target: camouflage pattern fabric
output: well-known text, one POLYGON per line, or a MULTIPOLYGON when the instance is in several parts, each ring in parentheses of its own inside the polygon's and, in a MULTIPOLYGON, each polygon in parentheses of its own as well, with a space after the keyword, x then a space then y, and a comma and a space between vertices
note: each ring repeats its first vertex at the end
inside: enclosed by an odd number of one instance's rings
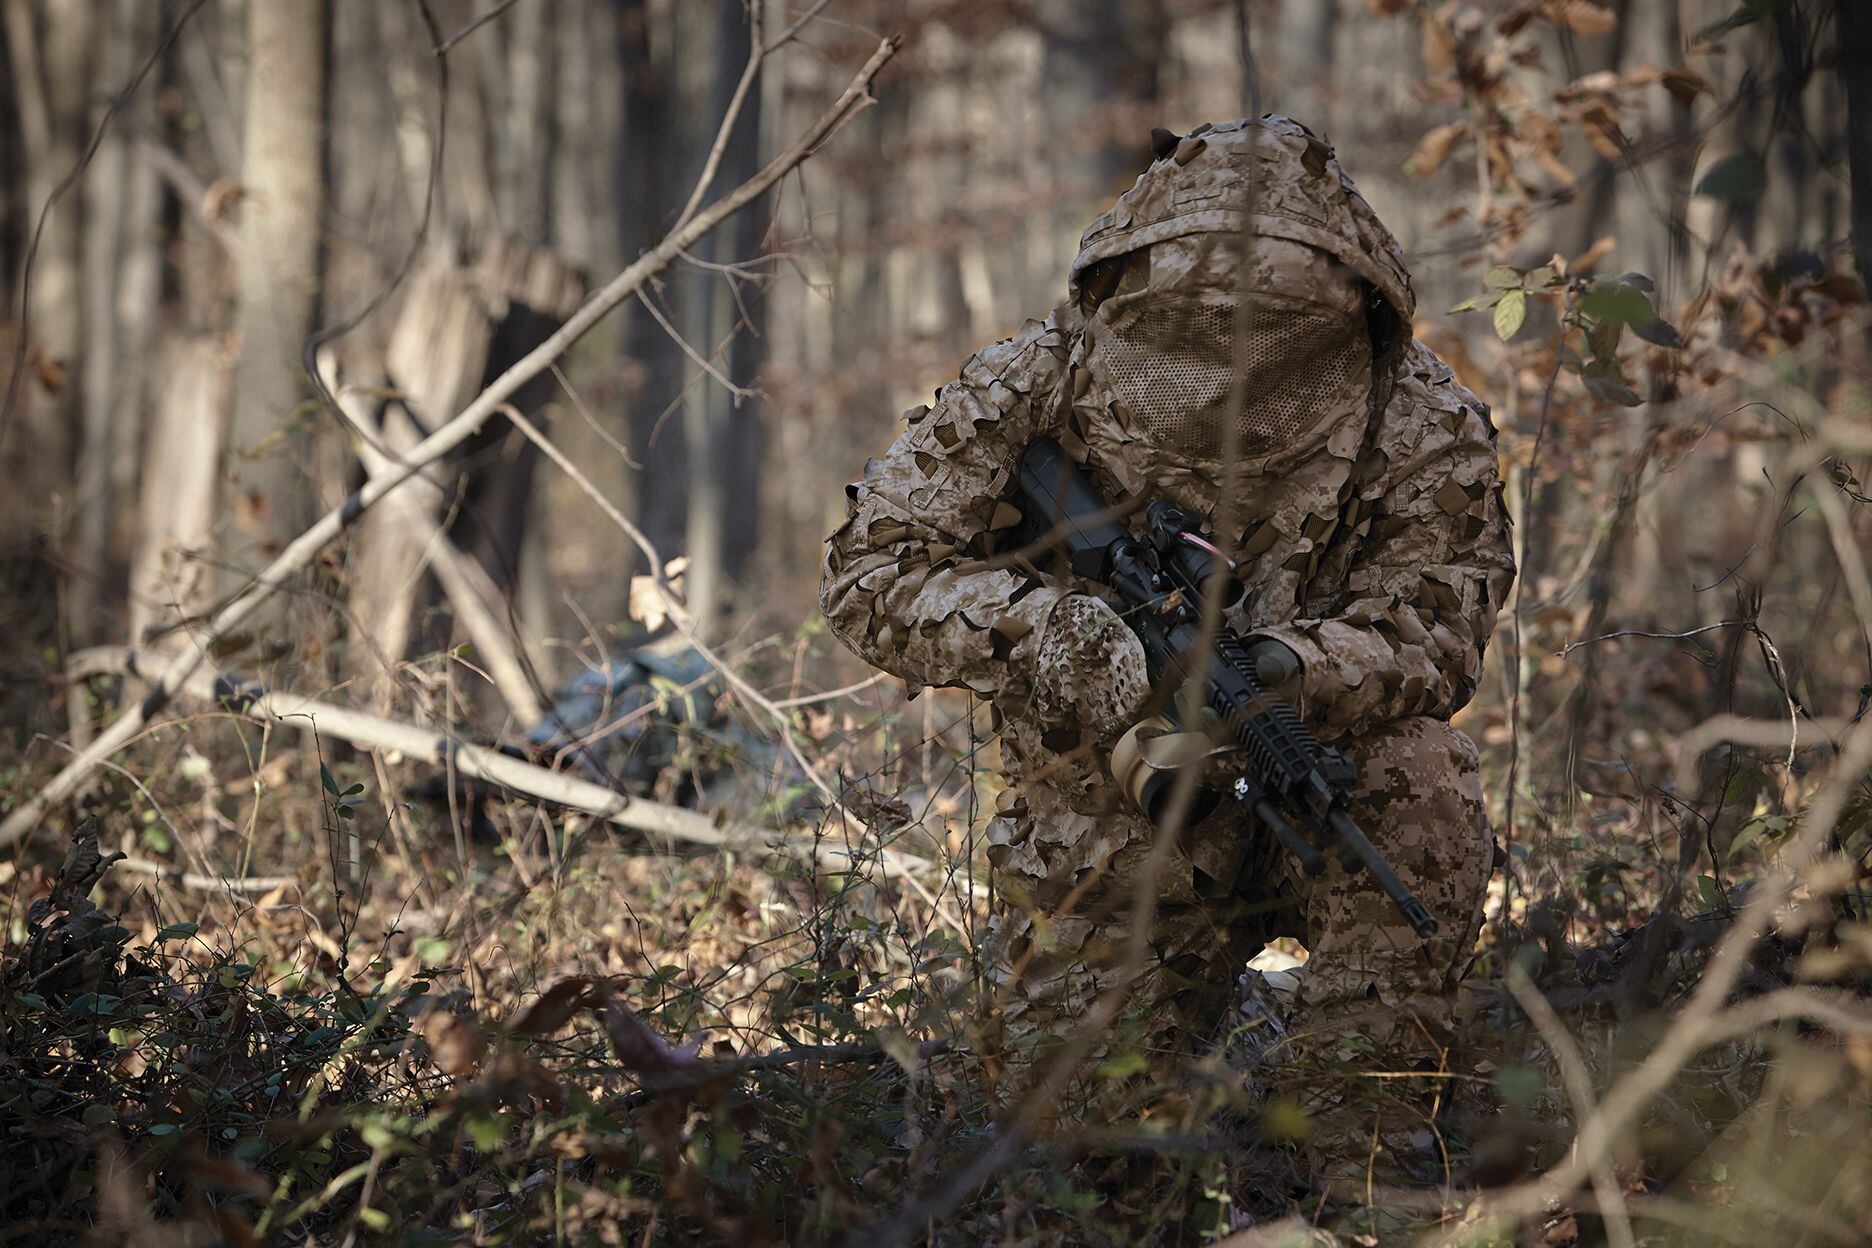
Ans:
POLYGON ((1214 538, 1238 559, 1245 593, 1224 621, 1243 635, 1281 640, 1302 660, 1297 710, 1359 765, 1356 818, 1443 925, 1437 939, 1419 943, 1366 876, 1298 877, 1268 837, 1230 822, 1188 828, 1174 848, 1124 1028, 1110 1041, 1189 1051, 1217 1040, 1241 966, 1271 934, 1298 934, 1312 954, 1294 1042, 1329 1047, 1350 1036, 1419 1044, 1438 1018, 1473 941, 1489 869, 1491 840, 1471 743, 1446 722, 1475 691, 1485 643, 1514 573, 1487 410, 1433 353, 1408 338, 1415 304, 1399 249, 1319 138, 1284 118, 1200 128, 1165 151, 1084 237, 1065 304, 970 359, 849 490, 849 518, 829 540, 822 600, 831 629, 855 652, 914 685, 967 687, 999 709, 1008 786, 988 837, 1005 909, 995 920, 1002 1016, 1012 1049, 1070 1030, 1122 957, 1130 896, 1155 833, 1119 803, 1102 753, 1138 700, 1141 662, 1091 586, 1070 583, 1003 549, 1020 513, 1008 500, 1020 453, 1035 436, 1054 436, 1110 498, 1166 497, 1231 530, 1214 538), (1235 388, 1217 381, 1217 361, 1244 374, 1235 388))

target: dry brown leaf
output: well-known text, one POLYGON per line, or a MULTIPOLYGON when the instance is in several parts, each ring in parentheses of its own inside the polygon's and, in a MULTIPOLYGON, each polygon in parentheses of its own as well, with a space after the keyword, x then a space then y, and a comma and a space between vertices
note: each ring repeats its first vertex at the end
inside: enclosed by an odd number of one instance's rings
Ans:
POLYGON ((503 1030, 516 1035, 548 1035, 555 1032, 574 1016, 587 1001, 592 987, 592 979, 584 976, 573 976, 555 983, 540 997, 525 1007, 503 1030))
POLYGON ((1660 80, 1665 89, 1681 104, 1689 105, 1701 94, 1714 94, 1714 88, 1707 78, 1691 70, 1679 66, 1661 71, 1660 80))
POLYGON ((1432 75, 1448 74, 1455 67, 1455 47, 1448 32, 1426 7, 1421 13, 1422 58, 1426 70, 1432 75))
POLYGON ((1582 113, 1578 124, 1590 144, 1599 154, 1609 160, 1617 160, 1621 158, 1629 144, 1621 129, 1615 112, 1601 103, 1588 106, 1582 113))
POLYGON ((602 1018, 615 1055, 620 1063, 632 1072, 663 1074, 697 1067, 700 1063, 693 1053, 675 1048, 655 1032, 624 1004, 606 992, 603 997, 602 1018))
POLYGON ((66 370, 62 364, 48 356, 35 345, 28 345, 26 352, 26 359, 45 392, 55 394, 63 388, 66 380, 66 370))
POLYGON ((1402 12, 1411 6, 1412 0, 1365 0, 1368 10, 1376 16, 1393 16, 1402 12))
POLYGON ((218 179, 204 191, 200 211, 207 220, 218 223, 224 222, 231 216, 233 208, 245 194, 244 188, 236 181, 225 177, 218 179))
POLYGON ((683 593, 682 580, 688 561, 686 555, 669 560, 664 569, 664 586, 660 586, 654 576, 636 575, 631 578, 628 605, 629 615, 652 632, 658 631, 667 621, 674 621, 680 626, 687 626, 689 617, 681 602, 683 593))
POLYGON ((1410 161, 1410 167, 1417 176, 1428 177, 1435 174, 1447 159, 1456 144, 1471 134, 1471 128, 1465 120, 1434 127, 1424 135, 1410 161))
POLYGON ((1593 245, 1567 262, 1567 273, 1581 273, 1591 268, 1606 258, 1619 243, 1615 238, 1608 235, 1593 239, 1593 245))
POLYGON ((1548 0, 1544 15, 1555 24, 1582 38, 1590 38, 1607 34, 1618 26, 1618 18, 1615 12, 1590 0, 1548 0))
POLYGON ((437 1009, 426 1016, 422 1026, 422 1034, 429 1047, 434 1064, 445 1073, 454 1076, 472 1074, 478 1066, 485 1049, 485 1037, 477 1019, 437 1009))

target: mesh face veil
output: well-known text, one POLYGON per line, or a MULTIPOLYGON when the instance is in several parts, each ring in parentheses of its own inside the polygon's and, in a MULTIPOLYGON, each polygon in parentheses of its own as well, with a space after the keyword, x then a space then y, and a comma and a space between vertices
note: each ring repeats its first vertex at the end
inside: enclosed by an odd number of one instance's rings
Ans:
POLYGON ((1232 419, 1237 453, 1242 459, 1259 459, 1309 445, 1339 420, 1363 411, 1371 379, 1371 341, 1363 318, 1364 286, 1351 272, 1318 249, 1280 239, 1255 239, 1251 274, 1242 273, 1233 238, 1211 234, 1168 240, 1128 259, 1113 294, 1101 303, 1089 326, 1089 363, 1132 425, 1155 445, 1195 461, 1218 461, 1226 451, 1232 419), (1231 415, 1230 401, 1237 368, 1242 371, 1242 407, 1231 415))

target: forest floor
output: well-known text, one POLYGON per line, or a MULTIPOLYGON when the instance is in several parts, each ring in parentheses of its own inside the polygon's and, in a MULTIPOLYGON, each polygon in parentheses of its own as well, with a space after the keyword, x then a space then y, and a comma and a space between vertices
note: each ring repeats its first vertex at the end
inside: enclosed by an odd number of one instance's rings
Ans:
MULTIPOLYGON (((1398 1216, 1382 1243, 1857 1243, 1872 1190, 1864 1123, 1872 1050, 1861 1021, 1824 1031, 1778 1014, 1739 1030, 1726 1020, 1801 983, 1843 1011, 1872 949, 1855 881, 1783 904, 1695 1042, 1650 1086, 1592 1178, 1549 1200, 1530 1184, 1578 1155, 1573 1139, 1603 1092, 1652 1070, 1781 826, 1747 777, 1728 796, 1749 806, 1719 872, 1683 871, 1667 800, 1615 784, 1560 803, 1526 785, 1467 996, 1466 1052, 1451 1061, 1469 1086, 1422 1142, 1442 1175, 1419 1190, 1328 1201, 1309 1184, 1292 1143, 1307 1132, 1292 1086, 1387 1087, 1356 1062, 1284 1073, 1272 1098, 1249 1098, 1240 1082, 1127 1053, 1075 1075, 1088 1098, 1011 1127, 1014 1086, 985 1054, 974 948, 990 874, 966 840, 993 788, 992 757, 965 702, 941 693, 905 711, 891 690, 799 711, 795 729, 870 826, 866 837, 947 867, 916 881, 824 870, 810 853, 668 852, 581 816, 449 785, 431 767, 352 753, 281 724, 269 732, 216 709, 155 729, 99 784, 81 824, 49 823, 0 871, 9 924, 0 987, 0 1099, 7 1238, 193 1243, 1305 1243, 1304 1226, 1368 1202, 1398 1216), (1476 1213, 1484 1187, 1521 1203, 1519 1215, 1493 1228, 1476 1213), (130 858, 97 875, 87 837, 130 858)), ((1487 702, 1463 721, 1485 746, 1490 793, 1508 792, 1510 718, 1487 702)), ((715 742, 678 750, 661 791, 678 792, 684 771, 728 765, 715 742)), ((42 740, 5 784, 22 793, 56 761, 42 740)), ((1629 769, 1665 766, 1657 747, 1626 754, 1629 769)), ((111 683, 62 691, 109 704, 111 683)))

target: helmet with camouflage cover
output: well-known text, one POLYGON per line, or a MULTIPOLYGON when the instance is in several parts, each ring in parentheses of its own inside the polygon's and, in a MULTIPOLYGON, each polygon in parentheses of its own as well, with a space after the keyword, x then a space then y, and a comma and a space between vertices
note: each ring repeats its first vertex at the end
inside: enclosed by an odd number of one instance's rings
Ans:
POLYGON ((1145 437, 1194 460, 1214 460, 1231 444, 1244 460, 1274 460, 1313 446, 1333 424, 1386 398, 1384 380, 1407 339, 1415 302, 1399 245, 1339 166, 1331 146, 1289 118, 1272 117, 1199 127, 1182 138, 1158 131, 1156 161, 1085 232, 1070 277, 1072 297, 1088 315, 1086 360, 1096 378, 1145 437))

